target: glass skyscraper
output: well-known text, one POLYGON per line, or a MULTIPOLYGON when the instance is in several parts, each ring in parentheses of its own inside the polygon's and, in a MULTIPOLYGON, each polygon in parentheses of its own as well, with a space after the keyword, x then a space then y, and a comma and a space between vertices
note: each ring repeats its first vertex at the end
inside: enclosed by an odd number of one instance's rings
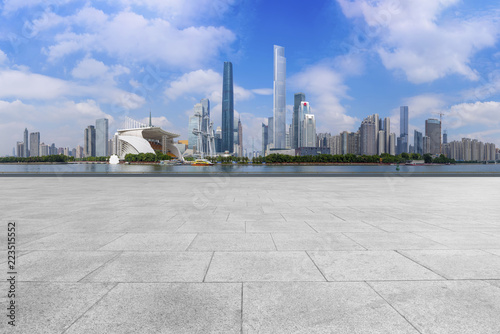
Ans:
MULTIPOLYGON (((205 98, 200 101, 200 102, 202 106, 202 120, 201 131, 207 133, 208 133, 210 124, 210 103, 209 99, 205 98)), ((202 140, 202 145, 204 152, 209 152, 209 148, 208 137, 203 135, 202 140)))
POLYGON ((401 106, 400 109, 400 134, 401 142, 400 140, 401 147, 398 147, 398 153, 408 153, 408 106, 401 106))
POLYGON ((436 155, 441 153, 441 123, 439 120, 435 119, 429 119, 425 121, 425 134, 428 138, 429 136, 430 144, 430 151, 429 151, 432 155, 436 155))
POLYGON ((286 60, 284 52, 284 47, 274 45, 274 97, 273 110, 274 124, 273 128, 274 136, 274 148, 283 149, 286 147, 286 84, 286 60))
POLYGON ((85 157, 95 157, 96 155, 96 131, 94 126, 93 125, 89 125, 84 131, 84 151, 85 157))
POLYGON ((107 149, 109 136, 108 133, 108 119, 104 118, 100 119, 96 119, 96 142, 95 155, 99 157, 104 156, 108 156, 108 151, 107 149))
POLYGON ((299 135, 299 131, 300 123, 302 119, 299 116, 299 109, 301 105, 301 102, 305 101, 305 94, 303 93, 295 93, 294 96, 293 118, 292 121, 292 137, 291 148, 298 148, 300 139, 299 135))
POLYGON ((38 132, 32 132, 34 133, 30 133, 30 143, 29 147, 30 149, 29 156, 34 157, 40 156, 39 155, 40 135, 40 133, 38 132))
POLYGON ((234 146, 233 136, 234 130, 234 109, 233 86, 233 71, 231 62, 224 62, 223 82, 222 103, 222 152, 227 151, 231 153, 233 152, 234 146))
POLYGON ((24 142, 23 153, 22 157, 29 157, 29 147, 28 136, 28 132, 27 128, 25 128, 24 133, 24 142))

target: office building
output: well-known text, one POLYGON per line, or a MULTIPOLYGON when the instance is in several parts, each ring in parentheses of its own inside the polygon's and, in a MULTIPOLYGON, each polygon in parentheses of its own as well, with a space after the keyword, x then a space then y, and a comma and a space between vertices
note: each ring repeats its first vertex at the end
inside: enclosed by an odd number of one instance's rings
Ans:
POLYGON ((441 123, 439 120, 435 119, 429 119, 425 121, 425 135, 430 138, 430 154, 435 155, 439 155, 441 150, 441 123))
POLYGON ((448 142, 447 136, 447 132, 445 129, 443 132, 443 144, 447 144, 448 142))
POLYGON ((416 153, 421 155, 425 154, 423 152, 423 134, 420 132, 416 130, 414 130, 414 153, 416 153))
POLYGON ((377 150, 379 155, 386 153, 385 148, 386 150, 386 146, 385 139, 386 141, 385 131, 383 130, 379 130, 378 143, 378 150, 377 150))
POLYGON ((300 102, 300 103, 298 115, 299 120, 298 135, 299 140, 298 145, 298 147, 310 147, 305 144, 305 142, 304 129, 306 125, 305 120, 306 122, 306 115, 312 114, 310 112, 310 104, 306 101, 305 101, 300 102))
POLYGON ((28 136, 28 132, 27 128, 25 128, 24 133, 24 145, 23 157, 29 157, 29 145, 28 136))
POLYGON ((395 154, 396 156, 396 138, 395 133, 390 133, 389 140, 389 154, 394 156, 395 154))
POLYGON ((23 157, 23 156, 25 153, 24 146, 25 148, 24 142, 22 142, 18 141, 16 144, 16 156, 19 157, 23 157))
POLYGON ((383 129, 385 133, 385 145, 386 143, 385 149, 385 153, 390 153, 390 119, 391 118, 388 117, 384 118, 384 127, 383 129))
POLYGON ((34 133, 30 133, 30 143, 29 145, 30 149, 29 156, 33 157, 37 157, 41 155, 39 155, 40 137, 40 133, 38 132, 32 132, 34 133))
POLYGON ((222 151, 232 153, 234 144, 234 128, 234 107, 233 84, 233 70, 231 62, 224 62, 223 83, 222 106, 222 151))
POLYGON ((40 144, 39 152, 39 156, 48 156, 49 154, 49 146, 47 144, 43 143, 40 144))
POLYGON ((271 146, 269 147, 272 148, 274 147, 274 126, 274 118, 272 117, 268 117, 268 139, 267 144, 271 146))
POLYGON ((316 147, 316 127, 315 116, 312 114, 305 114, 304 117, 302 132, 302 145, 299 147, 316 147))
POLYGON ((262 124, 262 156, 265 156, 266 149, 268 144, 268 131, 269 127, 263 123, 262 124))
POLYGON ((423 154, 430 154, 431 152, 430 138, 427 136, 423 136, 422 142, 423 144, 423 154))
POLYGON ((197 151, 200 149, 198 141, 198 133, 200 130, 200 121, 202 116, 203 108, 201 102, 194 105, 193 111, 194 115, 189 117, 188 130, 188 149, 194 149, 192 150, 197 151))
POLYGON ((408 106, 401 106, 400 109, 400 135, 398 139, 398 154, 404 153, 408 153, 408 129, 409 115, 408 106))
POLYGON ((109 121, 105 117, 101 119, 97 119, 95 129, 96 136, 95 151, 95 155, 99 157, 104 156, 108 156, 108 147, 109 131, 108 129, 109 125, 109 121))
POLYGON ((56 148, 55 143, 52 143, 50 147, 49 148, 49 155, 56 155, 57 153, 57 146, 56 148))
POLYGON ((78 145, 76 148, 75 158, 80 159, 84 157, 84 148, 82 146, 78 145))
POLYGON ((303 93, 295 93, 294 96, 293 119, 292 117, 292 133, 291 148, 298 148, 299 146, 299 127, 301 119, 299 116, 299 111, 301 104, 301 102, 305 101, 305 94, 303 93))
MULTIPOLYGON (((205 98, 201 100, 200 99, 200 103, 202 108, 202 112, 201 131, 206 134, 208 134, 210 127, 210 103, 209 99, 205 98)), ((202 137, 202 145, 204 152, 209 152, 209 136, 205 135, 203 136, 202 137)))
POLYGON ((221 153, 222 151, 222 130, 220 126, 218 126, 215 132, 214 140, 215 144, 215 150, 217 153, 221 153))
POLYGON ((330 154, 334 155, 338 155, 342 154, 341 140, 341 136, 339 135, 334 135, 336 136, 332 136, 329 138, 329 142, 330 154))
MULTIPOLYGON (((96 155, 96 131, 94 126, 90 125, 84 130, 84 151, 85 157, 95 157, 96 155)), ((64 149, 62 149, 60 153, 58 150, 59 155, 64 153, 64 149)))
POLYGON ((284 47, 274 45, 274 85, 273 83, 274 93, 273 113, 274 121, 273 132, 274 136, 273 143, 275 149, 284 149, 286 146, 286 60, 284 52, 284 47))
POLYGON ((365 118, 362 122, 359 130, 360 136, 360 155, 376 155, 378 150, 377 143, 378 133, 376 132, 379 126, 379 122, 378 115, 374 114, 365 118))

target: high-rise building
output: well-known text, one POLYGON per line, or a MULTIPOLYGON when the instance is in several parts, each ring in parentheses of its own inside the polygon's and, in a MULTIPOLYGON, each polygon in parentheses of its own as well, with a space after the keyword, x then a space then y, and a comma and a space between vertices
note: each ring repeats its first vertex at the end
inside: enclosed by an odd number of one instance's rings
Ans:
POLYGON ((430 144, 430 138, 427 136, 423 136, 422 143, 423 141, 423 154, 429 154, 430 152, 431 147, 430 144))
POLYGON ((329 140, 330 154, 334 155, 338 155, 342 154, 341 141, 341 136, 339 135, 335 135, 337 136, 331 136, 329 140))
POLYGON ((267 144, 272 146, 270 148, 275 147, 273 146, 274 144, 274 118, 272 117, 268 117, 268 139, 267 144))
POLYGON ((398 154, 404 153, 408 153, 408 127, 409 117, 408 106, 401 106, 400 109, 400 137, 399 135, 400 140, 398 140, 398 154))
POLYGON ((99 157, 104 156, 108 156, 108 149, 109 129, 108 131, 109 121, 105 117, 101 119, 97 119, 95 128, 96 136, 96 149, 95 155, 99 157))
POLYGON ((28 136, 28 132, 27 128, 25 128, 24 133, 24 146, 23 157, 29 157, 29 145, 28 136))
POLYGON ((220 126, 218 126, 215 132, 214 143, 215 141, 215 149, 217 153, 223 152, 222 151, 222 130, 220 126))
POLYGON ((233 84, 233 71, 231 62, 224 62, 223 84, 222 103, 222 151, 227 151, 231 153, 233 152, 234 140, 233 136, 234 120, 234 107, 233 84))
POLYGON ((414 153, 416 153, 421 155, 425 154, 423 152, 423 137, 422 133, 416 130, 414 130, 414 153))
POLYGON ((306 146, 305 143, 304 129, 307 123, 305 122, 306 120, 306 115, 307 115, 311 114, 310 109, 310 104, 306 101, 305 101, 300 102, 300 103, 298 115, 299 120, 298 135, 298 147, 312 147, 310 146, 306 146))
POLYGON ((263 123, 262 124, 262 156, 265 156, 266 149, 268 144, 268 131, 269 127, 263 123))
POLYGON ((200 144, 202 143, 198 143, 199 139, 198 133, 200 130, 200 121, 202 116, 203 108, 202 103, 195 104, 193 109, 194 115, 189 117, 188 132, 188 148, 197 151, 201 149, 200 144))
POLYGON ((57 153, 57 146, 56 148, 55 143, 52 143, 50 147, 49 148, 49 155, 56 155, 57 153))
POLYGON ((435 155, 440 154, 441 148, 441 123, 439 120, 435 119, 429 119, 425 121, 425 135, 429 137, 430 139, 430 154, 435 155))
POLYGON ((391 118, 388 117, 384 118, 384 129, 383 127, 385 134, 385 145, 386 143, 385 151, 386 153, 390 153, 390 119, 391 118))
POLYGON ((316 147, 316 127, 315 116, 309 113, 304 115, 303 125, 302 132, 302 143, 300 147, 316 147))
POLYGON ((76 148, 75 158, 83 158, 84 156, 83 151, 84 153, 83 147, 79 145, 76 148))
POLYGON ((360 155, 376 155, 378 147, 377 142, 378 133, 376 133, 379 125, 378 116, 379 115, 375 114, 365 118, 362 122, 359 130, 360 134, 360 155))
POLYGON ((389 140, 389 154, 394 156, 395 154, 396 156, 396 138, 395 133, 390 133, 389 140))
POLYGON ((299 111, 301 104, 301 102, 305 101, 305 94, 303 93, 295 93, 294 96, 293 118, 292 121, 292 133, 291 148, 298 148, 299 146, 299 128, 301 119, 299 116, 299 111))
POLYGON ((16 145, 16 156, 19 157, 23 157, 24 153, 24 142, 22 142, 18 141, 16 145))
MULTIPOLYGON (((202 107, 202 114, 201 131, 205 133, 209 133, 210 123, 210 103, 209 99, 205 98, 200 101, 200 103, 202 107)), ((202 136, 202 147, 204 148, 204 152, 209 152, 209 140, 208 136, 202 136)))
POLYGON ((238 156, 243 156, 243 133, 241 120, 239 117, 238 122, 238 139, 239 149, 240 151, 238 156))
POLYGON ((274 45, 274 97, 273 110, 274 124, 273 128, 274 140, 273 139, 274 148, 283 149, 286 147, 286 60, 284 47, 274 45))
POLYGON ((379 130, 378 143, 378 154, 380 155, 387 152, 385 152, 386 145, 385 140, 386 140, 385 131, 383 130, 379 130))
POLYGON ((32 132, 34 133, 30 133, 30 146, 29 144, 30 149, 29 156, 34 157, 40 156, 39 155, 40 137, 40 133, 38 132, 32 132))
MULTIPOLYGON (((85 157, 95 157, 96 155, 96 131, 94 126, 93 125, 89 125, 84 131, 84 151, 85 157)), ((58 151, 59 154, 64 154, 64 150, 62 148, 61 152, 58 151)))
POLYGON ((49 145, 45 144, 46 143, 41 143, 40 146, 39 152, 39 156, 45 156, 49 155, 49 145))
POLYGON ((447 132, 448 131, 444 130, 443 135, 443 144, 447 144, 448 143, 447 136, 447 132))

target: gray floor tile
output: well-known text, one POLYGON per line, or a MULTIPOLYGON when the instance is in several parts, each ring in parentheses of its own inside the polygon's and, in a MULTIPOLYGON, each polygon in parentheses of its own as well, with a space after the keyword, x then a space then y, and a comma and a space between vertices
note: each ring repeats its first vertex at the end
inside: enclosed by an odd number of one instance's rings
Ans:
POLYGON ((202 282, 213 253, 205 252, 124 252, 114 259, 85 278, 84 281, 101 282, 202 282))
POLYGON ((116 251, 120 250, 133 251, 181 251, 186 250, 197 234, 162 234, 128 233, 105 245, 99 250, 109 250, 116 251))
MULTIPOLYGON (((18 282, 17 285, 16 303, 18 307, 16 319, 16 327, 10 327, 7 322, 5 314, 0 324, 0 333, 27 333, 48 334, 61 333, 97 302, 101 298, 114 286, 110 284, 88 283, 87 284, 77 283, 37 282, 18 282)), ((7 302, 6 294, 2 293, 0 296, 0 304, 5 306, 7 302)), ((6 291, 7 285, 3 283, 0 285, 2 291, 6 291)))
POLYGON ((319 232, 325 233, 346 232, 381 232, 382 230, 378 228, 362 222, 352 222, 354 221, 348 222, 344 221, 336 222, 326 222, 320 221, 322 222, 307 221, 308 224, 315 230, 319 232))
POLYGON ((193 251, 272 251, 276 249, 270 234, 256 233, 236 233, 234 234, 198 234, 190 246, 188 250, 193 251))
POLYGON ((207 274, 205 281, 210 282, 237 282, 260 281, 326 281, 314 264, 305 252, 215 252, 214 256, 207 274))
POLYGON ((381 232, 365 233, 362 232, 358 233, 345 233, 347 236, 366 248, 370 250, 387 250, 410 249, 449 249, 446 246, 439 243, 412 233, 387 233, 381 232))
POLYGON ((394 251, 362 251, 332 252, 318 251, 316 252, 308 252, 315 263, 329 281, 359 281, 382 280, 415 280, 438 279, 443 279, 443 278, 411 260, 401 255, 394 251))
POLYGON ((447 246, 452 249, 475 249, 500 248, 500 238, 483 233, 479 232, 473 232, 470 231, 466 232, 418 232, 417 234, 440 243, 447 246))
POLYGON ((76 282, 83 278, 90 273, 117 255, 117 253, 111 252, 89 251, 33 251, 23 256, 19 259, 18 272, 20 273, 19 278, 22 281, 55 281, 76 282))
POLYGON ((246 223, 246 232, 249 233, 317 233, 314 229, 305 222, 286 222, 264 221, 250 221, 246 223))
POLYGON ((39 239, 23 246, 23 249, 28 250, 96 250, 121 236, 123 234, 113 233, 57 233, 39 239))
POLYGON ((245 233, 245 222, 186 222, 175 231, 178 233, 245 233))
POLYGON ((407 333, 418 334, 418 332, 369 287, 364 283, 350 283, 288 282, 274 283, 245 283, 243 289, 243 333, 345 333, 360 334, 371 333, 390 334, 407 333))
POLYGON ((278 250, 282 251, 299 250, 364 250, 365 248, 356 243, 341 233, 305 233, 301 234, 297 233, 273 233, 272 235, 275 243, 278 250))
POLYGON ((142 333, 240 333, 241 325, 241 284, 221 284, 165 283, 153 284, 137 283, 133 284, 124 283, 117 286, 94 307, 69 328, 66 334, 119 333, 125 334, 142 333))
POLYGON ((369 282, 377 292, 422 333, 438 334, 447 333, 465 334, 490 333, 500 333, 500 323, 497 318, 500 313, 500 289, 482 281, 416 281, 410 282, 369 282))
POLYGON ((449 279, 500 279, 500 257, 481 250, 415 250, 411 251, 401 251, 401 253, 441 275, 449 279))

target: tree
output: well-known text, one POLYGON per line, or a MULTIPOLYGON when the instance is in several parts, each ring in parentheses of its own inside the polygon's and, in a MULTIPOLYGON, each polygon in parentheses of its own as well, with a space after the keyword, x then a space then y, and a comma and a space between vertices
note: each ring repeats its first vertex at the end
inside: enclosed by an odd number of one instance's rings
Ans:
POLYGON ((424 157, 424 162, 427 163, 432 163, 433 160, 431 154, 427 153, 428 154, 424 154, 423 159, 424 157))

